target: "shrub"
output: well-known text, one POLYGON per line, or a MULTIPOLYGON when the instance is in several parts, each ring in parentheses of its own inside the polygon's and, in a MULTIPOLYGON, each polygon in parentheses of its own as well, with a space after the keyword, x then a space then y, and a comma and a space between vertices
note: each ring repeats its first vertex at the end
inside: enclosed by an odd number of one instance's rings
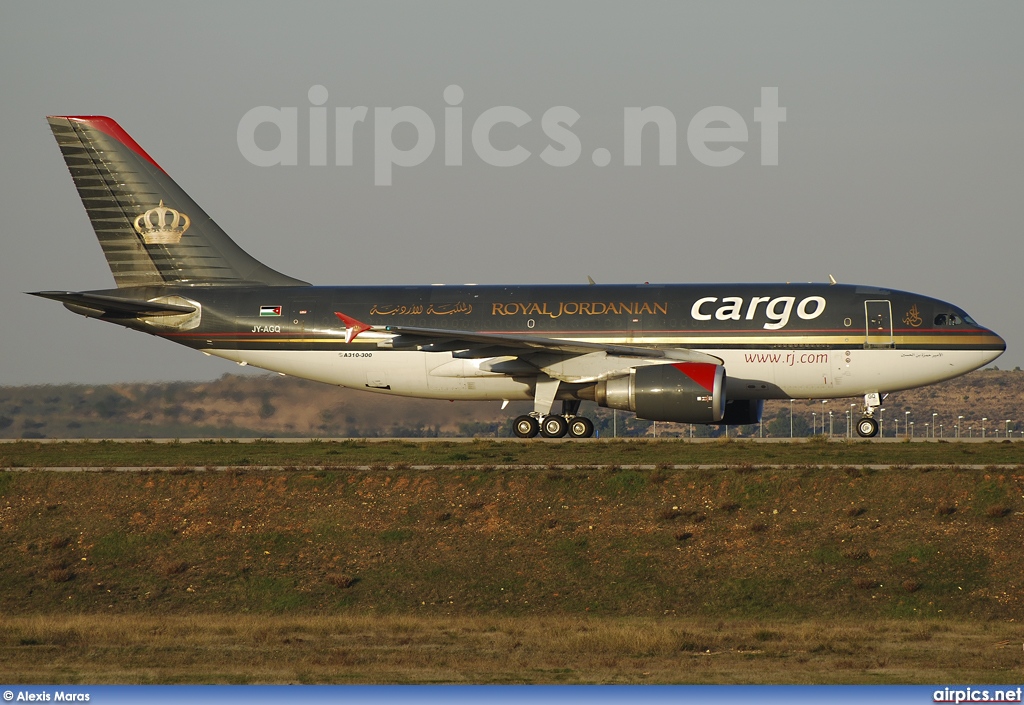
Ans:
POLYGON ((56 583, 63 583, 72 580, 75 576, 74 572, 68 568, 55 568, 50 571, 49 576, 50 581, 56 583))
POLYGON ((997 503, 988 507, 985 512, 988 517, 995 518, 1001 518, 1010 514, 1012 510, 1009 506, 1003 503, 997 503))
POLYGON ((169 577, 183 573, 191 566, 185 561, 171 561, 162 564, 161 571, 164 575, 169 577))
POLYGON ((49 543, 50 549, 57 550, 65 548, 70 545, 72 541, 70 537, 53 537, 49 543))
POLYGON ((357 578, 341 573, 331 573, 326 576, 325 580, 329 584, 342 589, 346 589, 352 586, 356 582, 357 578))

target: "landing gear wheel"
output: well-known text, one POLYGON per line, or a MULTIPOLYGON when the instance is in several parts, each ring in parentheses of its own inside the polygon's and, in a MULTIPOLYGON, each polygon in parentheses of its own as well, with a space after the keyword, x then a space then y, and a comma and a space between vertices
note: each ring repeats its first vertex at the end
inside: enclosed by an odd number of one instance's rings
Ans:
POLYGON ((573 417, 569 422, 568 432, 570 437, 577 438, 588 438, 592 436, 594 431, 594 425, 588 418, 582 417, 573 417))
POLYGON ((876 436, 879 429, 879 425, 877 421, 870 417, 864 417, 857 423, 857 432, 860 437, 869 438, 876 436))
POLYGON ((540 425, 540 431, 543 436, 547 438, 560 438, 565 436, 568 430, 568 423, 564 417, 556 415, 551 415, 544 418, 540 425))
POLYGON ((540 428, 537 419, 528 415, 523 415, 518 417, 514 420, 513 429, 516 436, 520 438, 534 438, 538 433, 540 428))

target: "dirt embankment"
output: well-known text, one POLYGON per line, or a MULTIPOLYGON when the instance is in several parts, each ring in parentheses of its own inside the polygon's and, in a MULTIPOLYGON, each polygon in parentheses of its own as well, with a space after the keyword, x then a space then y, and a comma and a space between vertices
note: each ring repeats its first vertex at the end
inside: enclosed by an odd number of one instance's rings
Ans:
POLYGON ((544 470, 414 469, 103 473, 8 472, 0 474, 0 601, 8 615, 65 611, 196 615, 208 612, 380 613, 528 615, 532 614, 675 615, 759 618, 940 616, 1024 620, 1022 537, 1024 474, 961 469, 868 471, 824 469, 760 470, 748 468, 729 470, 544 470))

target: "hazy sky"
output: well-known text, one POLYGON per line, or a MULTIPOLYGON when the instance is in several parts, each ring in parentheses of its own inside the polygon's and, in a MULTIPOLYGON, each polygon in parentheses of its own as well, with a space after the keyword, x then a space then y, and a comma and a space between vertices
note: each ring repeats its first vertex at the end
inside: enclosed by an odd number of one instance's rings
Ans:
MULTIPOLYGON (((23 295, 27 290, 112 288, 113 281, 44 116, 48 114, 102 114, 114 117, 243 248, 278 270, 318 284, 493 283, 674 282, 838 280, 914 291, 956 303, 1010 344, 998 366, 1024 365, 1024 322, 1020 317, 1024 167, 1024 41, 1024 3, 721 3, 450 3, 110 3, 88 3, 6 2, 0 9, 0 207, 0 285, 5 303, 0 319, 0 384, 212 378, 240 368, 151 337, 74 315, 55 303, 23 295), (374 108, 418 106, 437 127, 436 146, 421 165, 394 168, 392 186, 375 185, 374 108), (247 111, 262 105, 298 109, 298 165, 259 167, 247 161, 237 142, 238 125, 247 111), (691 118, 709 106, 727 106, 749 129, 741 159, 731 166, 709 167, 693 156, 686 140, 691 118), (645 131, 641 166, 624 166, 624 108, 662 106, 675 115, 676 165, 660 165, 656 131, 645 131), (475 153, 470 133, 477 118, 495 106, 516 106, 532 119, 528 124, 495 126, 490 141, 500 150, 520 145, 531 153, 521 165, 502 168, 487 164, 475 153), (553 106, 569 106, 581 116, 571 129, 581 143, 581 157, 568 167, 549 166, 540 156, 551 141, 541 118, 553 106), (763 87, 776 87, 787 121, 779 126, 778 166, 761 165, 762 134, 754 118, 763 87), (327 166, 309 165, 309 88, 326 87, 330 132, 327 166), (462 87, 463 166, 445 166, 445 87, 462 87), (352 166, 334 164, 333 108, 368 106, 368 118, 354 128, 352 166), (591 154, 602 147, 611 155, 609 166, 596 166, 591 154)), ((417 133, 408 124, 393 131, 396 146, 412 148, 417 133)), ((277 132, 265 125, 254 133, 258 145, 272 148, 277 132)))

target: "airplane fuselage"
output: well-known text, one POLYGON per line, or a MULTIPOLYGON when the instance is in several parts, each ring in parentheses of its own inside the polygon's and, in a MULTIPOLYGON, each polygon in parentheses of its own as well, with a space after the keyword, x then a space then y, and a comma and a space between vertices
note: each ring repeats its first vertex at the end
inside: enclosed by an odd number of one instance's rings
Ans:
POLYGON ((200 307, 190 326, 160 319, 128 319, 124 323, 218 357, 321 382, 382 393, 444 399, 531 399, 534 392, 528 374, 481 369, 480 359, 458 359, 456 350, 387 349, 387 332, 368 332, 347 343, 338 311, 377 327, 392 325, 502 335, 519 335, 659 349, 684 348, 707 353, 725 361, 728 399, 839 398, 911 388, 948 379, 986 364, 1005 350, 1003 339, 977 324, 960 308, 939 300, 901 291, 845 285, 795 284, 636 285, 325 287, 166 287, 137 291, 136 298, 177 296, 200 307), (178 329, 160 330, 172 322, 178 329))

